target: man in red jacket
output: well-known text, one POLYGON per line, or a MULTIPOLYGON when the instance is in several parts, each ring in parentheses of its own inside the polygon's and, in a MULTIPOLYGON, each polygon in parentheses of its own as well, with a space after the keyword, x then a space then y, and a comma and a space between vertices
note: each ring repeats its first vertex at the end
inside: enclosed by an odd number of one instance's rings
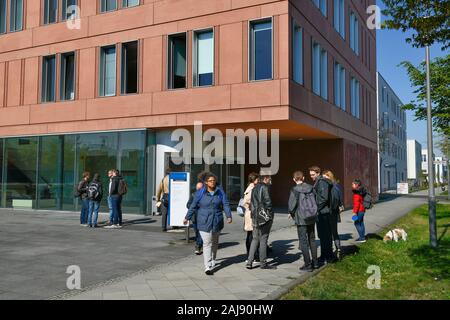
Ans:
POLYGON ((353 211, 354 215, 353 219, 354 223, 359 235, 359 237, 356 241, 361 243, 366 242, 365 229, 364 219, 365 211, 364 202, 365 190, 362 186, 360 179, 356 179, 352 182, 353 200, 353 211))

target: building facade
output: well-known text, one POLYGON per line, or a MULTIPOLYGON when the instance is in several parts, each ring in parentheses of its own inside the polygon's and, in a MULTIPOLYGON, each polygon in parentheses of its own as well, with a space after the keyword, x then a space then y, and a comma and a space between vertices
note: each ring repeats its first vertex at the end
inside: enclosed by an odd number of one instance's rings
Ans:
MULTIPOLYGON (((433 155, 434 171, 434 173, 435 183, 440 184, 445 184, 448 180, 448 161, 446 157, 444 157, 433 155)), ((423 171, 425 175, 428 175, 428 163, 429 159, 428 154, 428 150, 423 148, 421 152, 422 156, 422 162, 421 166, 423 171)))
POLYGON ((379 192, 397 189, 397 183, 403 182, 407 182, 407 161, 406 112, 401 109, 403 104, 394 91, 380 73, 377 73, 377 90, 378 94, 377 98, 378 114, 378 141, 379 151, 378 155, 379 173, 379 192))
POLYGON ((237 202, 242 195, 248 173, 260 168, 260 164, 207 164, 202 161, 202 151, 192 156, 201 159, 193 164, 175 164, 170 156, 178 142, 170 140, 173 130, 182 128, 192 132, 194 122, 202 122, 205 130, 213 128, 223 132, 227 129, 278 129, 281 142, 279 146, 280 169, 273 178, 272 200, 279 206, 286 206, 293 170, 305 170, 313 164, 333 170, 345 188, 345 198, 348 205, 351 201, 350 183, 355 178, 360 178, 375 195, 377 187, 376 48, 375 30, 368 30, 366 8, 375 1, 313 0, 284 1, 264 0, 136 0, 130 1, 80 0, 0 0, 2 14, 0 20, 0 207, 28 207, 38 209, 75 210, 79 207, 72 190, 84 171, 99 172, 105 181, 108 168, 118 167, 131 188, 124 201, 125 212, 150 213, 152 206, 152 197, 166 167, 191 172, 194 180, 197 172, 205 169, 215 172, 232 202, 237 202))
POLYGON ((420 143, 416 140, 409 139, 407 142, 407 178, 410 185, 414 186, 418 186, 423 183, 422 162, 422 147, 420 143))

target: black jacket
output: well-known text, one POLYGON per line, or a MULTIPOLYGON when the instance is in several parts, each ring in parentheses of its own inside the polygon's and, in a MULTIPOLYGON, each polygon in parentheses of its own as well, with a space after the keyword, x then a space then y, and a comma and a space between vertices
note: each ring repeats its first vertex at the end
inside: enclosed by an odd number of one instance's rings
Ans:
POLYGON ((80 198, 83 200, 88 198, 88 191, 89 181, 87 181, 83 179, 79 183, 77 189, 80 195, 80 198))
POLYGON ((269 186, 263 183, 259 183, 261 184, 256 185, 252 191, 251 202, 251 214, 254 226, 256 227, 259 225, 258 220, 258 208, 264 208, 270 215, 272 221, 274 217, 272 203, 269 191, 269 186))
POLYGON ((331 181, 330 181, 326 179, 321 176, 319 176, 314 185, 314 189, 316 196, 316 201, 318 209, 318 214, 328 214, 331 212, 330 207, 330 200, 332 184, 331 181))
POLYGON ((110 189, 108 183, 108 192, 109 196, 120 196, 119 193, 119 184, 121 177, 117 176, 113 177, 109 180, 112 182, 111 187, 110 189))

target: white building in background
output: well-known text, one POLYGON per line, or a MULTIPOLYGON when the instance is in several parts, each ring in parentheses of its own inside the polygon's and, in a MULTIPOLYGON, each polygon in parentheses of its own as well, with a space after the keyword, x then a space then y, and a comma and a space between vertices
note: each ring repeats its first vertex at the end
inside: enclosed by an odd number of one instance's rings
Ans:
POLYGON ((378 71, 377 76, 377 103, 378 125, 378 154, 379 176, 379 192, 383 192, 389 190, 393 190, 397 188, 397 183, 407 181, 407 170, 406 115, 405 111, 401 109, 403 104, 394 91, 378 71))
POLYGON ((422 146, 418 141, 409 139, 411 140, 407 140, 407 178, 410 185, 418 186, 418 185, 422 184, 422 146))
MULTIPOLYGON (((445 157, 439 157, 433 156, 434 167, 435 183, 443 183, 447 182, 448 172, 448 165, 447 158, 445 157)), ((429 159, 428 154, 428 150, 426 149, 422 149, 422 171, 426 174, 428 174, 428 163, 429 159)))

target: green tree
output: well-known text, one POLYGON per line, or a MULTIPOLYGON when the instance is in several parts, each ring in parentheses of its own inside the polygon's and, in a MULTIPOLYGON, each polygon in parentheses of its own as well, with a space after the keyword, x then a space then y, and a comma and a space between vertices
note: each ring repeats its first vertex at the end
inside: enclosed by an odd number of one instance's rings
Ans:
POLYGON ((382 13, 389 18, 384 23, 385 28, 405 31, 409 30, 413 30, 412 37, 406 39, 407 43, 411 43, 415 47, 423 47, 437 43, 442 43, 442 51, 450 47, 450 0, 383 0, 386 6, 382 13))
MULTIPOLYGON (((434 128, 445 136, 450 138, 450 55, 446 55, 448 56, 435 58, 430 64, 430 70, 431 98, 433 105, 432 115, 434 128)), ((425 61, 416 67, 411 62, 405 61, 399 64, 405 68, 409 76, 411 83, 416 89, 414 92, 417 96, 417 98, 404 106, 403 109, 414 111, 416 120, 424 120, 427 118, 426 99, 426 70, 425 61)))

